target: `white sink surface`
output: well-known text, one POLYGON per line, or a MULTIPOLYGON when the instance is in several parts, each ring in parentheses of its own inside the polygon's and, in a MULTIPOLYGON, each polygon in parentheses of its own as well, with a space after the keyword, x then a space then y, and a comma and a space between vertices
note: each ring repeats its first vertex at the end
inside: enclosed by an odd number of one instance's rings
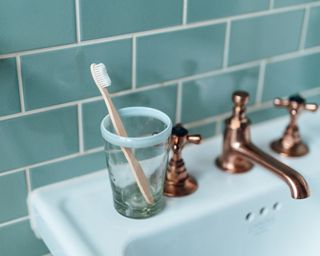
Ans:
POLYGON ((311 198, 303 200, 293 200, 286 184, 267 170, 258 166, 248 173, 237 175, 233 175, 222 172, 212 163, 221 151, 221 137, 207 140, 200 145, 187 147, 183 153, 189 172, 198 179, 199 187, 198 191, 190 196, 182 198, 167 198, 165 210, 157 216, 143 220, 128 219, 116 213, 113 207, 110 185, 105 171, 38 189, 31 194, 29 201, 34 229, 49 247, 53 256, 206 256, 302 256, 319 256, 320 246, 320 163, 320 114, 311 114, 305 113, 300 120, 302 136, 309 145, 311 152, 307 156, 297 159, 283 158, 269 151, 269 143, 281 135, 287 123, 287 118, 278 119, 252 127, 252 138, 254 143, 299 171, 309 183, 311 190, 311 198))

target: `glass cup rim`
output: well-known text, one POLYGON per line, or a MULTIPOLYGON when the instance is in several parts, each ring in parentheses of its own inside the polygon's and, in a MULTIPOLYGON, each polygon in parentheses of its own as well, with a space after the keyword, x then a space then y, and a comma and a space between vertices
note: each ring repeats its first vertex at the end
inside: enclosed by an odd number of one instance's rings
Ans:
POLYGON ((137 148, 150 147, 159 144, 163 142, 170 136, 172 129, 172 123, 170 118, 166 114, 159 110, 153 108, 145 107, 127 107, 118 110, 119 114, 127 117, 132 116, 136 116, 151 117, 159 120, 163 122, 167 127, 160 132, 156 134, 142 137, 126 137, 120 136, 107 130, 106 127, 107 122, 110 122, 110 114, 106 115, 103 119, 100 126, 101 133, 103 138, 110 143, 122 147, 133 148, 137 148))

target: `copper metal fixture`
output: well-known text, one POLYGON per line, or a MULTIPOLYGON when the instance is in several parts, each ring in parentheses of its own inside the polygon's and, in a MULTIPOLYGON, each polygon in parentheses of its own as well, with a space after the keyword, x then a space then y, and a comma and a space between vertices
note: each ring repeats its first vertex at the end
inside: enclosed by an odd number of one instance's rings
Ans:
POLYGON ((277 107, 286 107, 290 115, 290 121, 284 132, 283 136, 279 139, 271 143, 271 148, 276 152, 282 155, 292 157, 297 157, 306 155, 309 151, 308 146, 302 141, 297 123, 298 116, 301 112, 305 110, 309 111, 314 112, 318 109, 318 104, 306 103, 304 98, 299 95, 295 95, 287 99, 282 99, 278 98, 274 99, 274 105, 277 107))
POLYGON ((249 94, 244 91, 236 91, 232 97, 234 104, 233 113, 231 117, 226 120, 226 126, 224 134, 223 151, 222 155, 216 159, 216 164, 223 170, 232 173, 240 173, 248 171, 253 167, 253 163, 259 164, 268 169, 287 183, 291 191, 291 196, 295 199, 301 199, 309 197, 309 189, 307 183, 301 174, 267 154, 261 150, 251 142, 250 129, 250 122, 246 115, 246 111, 245 107, 249 99, 249 94))
POLYGON ((181 124, 177 124, 172 130, 171 141, 171 147, 173 154, 171 159, 169 163, 166 175, 164 195, 172 197, 178 197, 188 195, 192 193, 196 190, 198 186, 196 180, 192 176, 188 175, 186 167, 181 155, 184 145, 188 143, 199 144, 201 141, 201 135, 188 135, 188 130, 184 128, 181 124))

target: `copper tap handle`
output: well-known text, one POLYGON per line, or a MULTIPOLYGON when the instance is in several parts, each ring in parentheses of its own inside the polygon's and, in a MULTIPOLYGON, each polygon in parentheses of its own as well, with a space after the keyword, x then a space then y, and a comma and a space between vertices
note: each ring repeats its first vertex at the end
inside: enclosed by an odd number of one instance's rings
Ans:
POLYGON ((314 103, 306 103, 305 99, 299 95, 293 95, 287 99, 275 98, 273 102, 276 107, 285 107, 291 112, 294 110, 298 112, 305 110, 313 112, 317 111, 318 107, 318 105, 314 103))
POLYGON ((314 103, 309 103, 305 104, 305 110, 313 112, 317 111, 318 107, 318 105, 314 103))
POLYGON ((308 111, 315 112, 318 108, 317 104, 310 103, 306 103, 306 100, 298 94, 292 96, 287 99, 275 98, 274 101, 274 105, 278 107, 285 107, 288 111, 290 115, 290 120, 281 138, 276 140, 271 143, 271 148, 276 152, 285 156, 296 157, 302 156, 306 155, 309 151, 308 147, 303 141, 300 134, 298 125, 297 120, 299 113, 305 110, 308 111))
POLYGON ((186 143, 199 144, 201 141, 201 135, 197 134, 193 135, 189 135, 188 132, 188 130, 184 128, 181 124, 177 124, 177 125, 173 127, 171 138, 171 143, 172 147, 175 147, 180 149, 181 151, 183 147, 186 143))
POLYGON ((195 144, 200 144, 201 140, 202 139, 200 134, 197 134, 193 135, 187 135, 187 142, 195 144))
POLYGON ((279 107, 288 107, 290 102, 288 101, 290 100, 278 98, 275 98, 273 102, 274 106, 279 107))
POLYGON ((196 190, 198 186, 196 181, 193 177, 189 175, 185 166, 184 160, 182 158, 182 150, 186 144, 190 143, 197 144, 201 143, 201 135, 196 134, 194 135, 189 135, 188 130, 181 125, 182 124, 178 124, 173 127, 172 131, 171 140, 171 146, 173 153, 168 165, 166 176, 164 193, 168 196, 183 196, 188 195, 192 193, 196 190))

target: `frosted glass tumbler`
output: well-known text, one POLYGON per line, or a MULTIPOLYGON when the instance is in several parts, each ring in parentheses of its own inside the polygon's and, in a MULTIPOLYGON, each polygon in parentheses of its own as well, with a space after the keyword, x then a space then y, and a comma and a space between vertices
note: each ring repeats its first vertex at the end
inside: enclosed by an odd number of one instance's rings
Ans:
POLYGON ((101 132, 105 142, 105 150, 107 167, 113 194, 114 205, 116 210, 121 214, 127 217, 134 218, 145 218, 153 216, 162 210, 164 206, 163 189, 166 169, 167 167, 169 144, 169 138, 172 128, 172 124, 170 119, 167 115, 160 111, 155 109, 144 107, 132 107, 119 109, 119 114, 129 137, 121 137, 116 134, 109 115, 102 120, 101 127, 101 132), (135 157, 140 164, 149 183, 154 200, 154 204, 148 204, 141 193, 135 179, 130 166, 126 158, 121 149, 123 147, 131 149, 135 157))

